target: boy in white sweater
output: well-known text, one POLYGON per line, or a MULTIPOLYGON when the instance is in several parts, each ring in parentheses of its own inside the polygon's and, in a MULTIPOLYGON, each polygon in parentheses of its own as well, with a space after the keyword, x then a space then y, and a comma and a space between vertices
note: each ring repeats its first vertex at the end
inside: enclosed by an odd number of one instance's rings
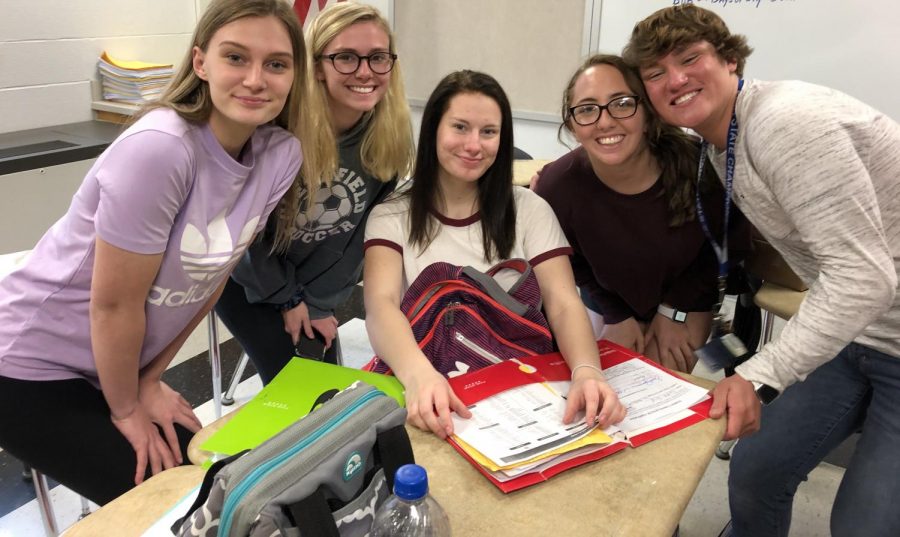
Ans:
POLYGON ((730 472, 729 493, 734 535, 788 535, 795 488, 830 450, 859 428, 863 432, 832 507, 832 535, 900 535, 900 373, 900 296, 897 291, 900 256, 900 126, 889 117, 838 91, 805 83, 742 80, 743 66, 751 50, 743 36, 731 34, 722 19, 710 11, 688 4, 662 9, 636 25, 624 55, 639 70, 653 105, 665 122, 695 130, 708 142, 711 160, 722 178, 733 183, 733 200, 810 288, 806 298, 777 341, 772 342, 715 387, 713 416, 728 415, 726 438, 746 437, 735 448, 730 472))

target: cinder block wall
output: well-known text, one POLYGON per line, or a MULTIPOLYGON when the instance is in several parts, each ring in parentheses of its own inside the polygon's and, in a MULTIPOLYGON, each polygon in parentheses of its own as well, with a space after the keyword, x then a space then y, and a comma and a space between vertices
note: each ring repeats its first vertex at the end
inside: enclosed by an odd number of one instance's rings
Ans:
POLYGON ((98 79, 96 64, 99 55, 105 50, 115 57, 179 64, 199 15, 210 0, 82 0, 70 1, 48 0, 3 0, 0 4, 0 127, 0 133, 92 120, 90 102, 100 94, 92 92, 92 82, 98 79))

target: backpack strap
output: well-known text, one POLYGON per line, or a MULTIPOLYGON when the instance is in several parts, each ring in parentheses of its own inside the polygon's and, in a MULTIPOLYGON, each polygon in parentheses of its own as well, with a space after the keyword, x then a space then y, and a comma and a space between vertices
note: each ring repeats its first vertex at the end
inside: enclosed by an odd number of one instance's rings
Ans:
POLYGON ((415 462, 411 444, 405 426, 402 424, 382 432, 377 435, 376 444, 377 453, 380 459, 389 491, 393 491, 394 479, 397 469, 405 464, 411 463, 415 462))
POLYGON ((408 319, 413 319, 425 306, 430 298, 433 296, 445 286, 447 282, 446 280, 439 282, 427 289, 423 295, 414 303, 410 306, 410 311, 406 312, 408 319))
POLYGON ((251 450, 244 450, 234 455, 217 461, 210 466, 206 473, 199 489, 198 494, 194 502, 185 515, 177 520, 170 528, 173 534, 179 534, 180 529, 184 522, 189 519, 194 512, 206 503, 216 475, 222 468, 231 462, 241 457, 251 450))
POLYGON ((500 270, 507 269, 516 271, 523 275, 531 269, 530 264, 525 259, 519 258, 512 258, 496 264, 486 271, 488 275, 495 276, 500 270))
POLYGON ((532 305, 537 311, 542 309, 540 293, 540 289, 533 271, 533 267, 524 259, 520 258, 514 258, 501 262, 490 268, 486 273, 494 277, 499 271, 504 269, 516 271, 520 274, 517 280, 508 288, 507 293, 523 303, 532 305))
MULTIPOLYGON (((294 522, 302 537, 341 537, 330 508, 320 485, 312 494, 294 503, 286 506, 292 517, 294 522)), ((405 464, 414 462, 412 449, 405 426, 401 424, 378 434, 376 439, 375 450, 382 466, 389 492, 393 490, 394 476, 398 468, 405 464)))
MULTIPOLYGON (((522 316, 528 311, 528 306, 520 302, 506 292, 492 276, 481 272, 470 266, 463 267, 463 274, 478 283, 491 298, 516 314, 522 316)), ((527 277, 528 273, 521 275, 520 279, 527 277)))
POLYGON ((332 388, 320 394, 317 398, 312 404, 309 411, 310 412, 314 411, 316 408, 330 400, 339 393, 339 390, 335 388, 332 388))
POLYGON ((320 487, 305 498, 286 506, 290 513, 302 537, 341 537, 324 494, 320 487))

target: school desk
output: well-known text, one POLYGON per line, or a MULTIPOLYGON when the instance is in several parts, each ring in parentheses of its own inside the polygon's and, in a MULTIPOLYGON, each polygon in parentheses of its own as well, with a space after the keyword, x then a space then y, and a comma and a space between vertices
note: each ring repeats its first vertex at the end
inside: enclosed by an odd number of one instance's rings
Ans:
MULTIPOLYGON (((450 519, 454 535, 470 537, 503 535, 534 536, 578 534, 671 537, 704 472, 724 431, 725 420, 707 420, 634 449, 627 449, 606 458, 562 473, 543 483, 509 494, 503 494, 447 444, 430 434, 408 427, 416 461, 428 470, 432 493, 444 507, 450 519)), ((71 536, 120 534, 121 522, 128 519, 131 527, 146 528, 201 481, 203 473, 198 467, 165 471, 75 525, 71 536)), ((192 461, 199 464, 207 456, 198 447, 230 418, 230 414, 204 428, 192 440, 189 452, 192 461)), ((686 375, 687 379, 705 387, 712 387, 713 382, 686 375)))
POLYGON ((532 177, 546 165, 553 161, 549 160, 533 160, 529 159, 525 160, 520 160, 518 159, 513 161, 513 182, 515 185, 528 186, 532 177))
POLYGON ((72 526, 65 532, 66 537, 88 537, 111 536, 122 537, 139 536, 172 508, 178 502, 200 484, 206 472, 200 466, 186 465, 163 471, 109 503, 72 526))

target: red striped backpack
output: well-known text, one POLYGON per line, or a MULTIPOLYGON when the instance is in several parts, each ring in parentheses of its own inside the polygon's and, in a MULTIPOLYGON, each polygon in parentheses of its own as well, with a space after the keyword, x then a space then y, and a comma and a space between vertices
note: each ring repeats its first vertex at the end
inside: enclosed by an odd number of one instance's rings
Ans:
MULTIPOLYGON (((407 289, 401 304, 401 309, 407 317, 420 348, 438 371, 449 378, 512 358, 553 352, 553 343, 548 324, 541 310, 540 288, 530 265, 524 259, 512 259, 500 263, 483 273, 471 267, 459 267, 442 261, 428 266, 407 289), (502 270, 514 270, 519 274, 517 282, 505 292, 493 277, 502 270)), ((391 369, 376 356, 367 368, 377 372, 386 373, 391 369)))

